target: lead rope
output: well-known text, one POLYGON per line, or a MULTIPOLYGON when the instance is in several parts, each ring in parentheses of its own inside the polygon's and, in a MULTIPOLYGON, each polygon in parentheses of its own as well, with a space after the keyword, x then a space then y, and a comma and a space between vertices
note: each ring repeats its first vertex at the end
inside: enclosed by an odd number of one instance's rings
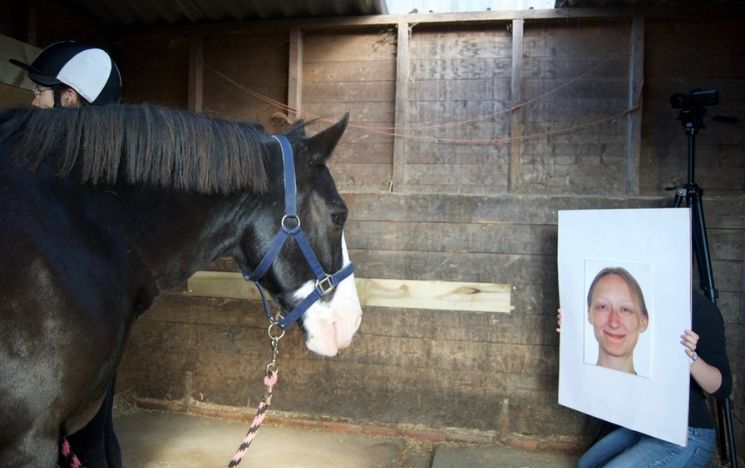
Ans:
POLYGON ((285 335, 285 330, 281 329, 278 334, 273 333, 273 329, 278 326, 281 315, 272 320, 268 328, 268 333, 272 350, 272 359, 265 369, 265 375, 263 381, 265 388, 264 396, 258 406, 256 413, 244 438, 228 465, 229 468, 236 467, 241 461, 256 435, 260 426, 264 420, 271 404, 272 392, 273 386, 277 383, 278 369, 277 357, 279 353, 278 348, 279 340, 285 335))
POLYGON ((62 443, 60 447, 60 451, 64 460, 68 462, 70 468, 83 468, 82 464, 78 457, 73 453, 69 442, 64 436, 62 443))

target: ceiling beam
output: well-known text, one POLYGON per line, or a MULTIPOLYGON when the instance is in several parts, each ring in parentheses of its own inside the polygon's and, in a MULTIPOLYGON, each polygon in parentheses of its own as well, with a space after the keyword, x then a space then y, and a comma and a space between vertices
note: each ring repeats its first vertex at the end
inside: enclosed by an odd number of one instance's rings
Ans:
POLYGON ((655 7, 629 8, 564 8, 549 10, 492 11, 459 13, 443 13, 400 15, 381 15, 311 18, 223 22, 217 23, 168 26, 129 27, 122 30, 122 35, 173 34, 188 34, 198 31, 202 33, 239 34, 249 31, 254 33, 285 30, 298 28, 304 31, 325 30, 363 29, 367 28, 374 29, 385 27, 395 28, 398 24, 408 23, 416 27, 444 25, 461 25, 465 26, 503 22, 510 23, 514 20, 521 19, 527 23, 532 22, 585 20, 624 21, 630 22, 633 17, 668 20, 687 19, 695 19, 699 20, 742 17, 745 12, 745 7, 723 7, 716 8, 677 8, 655 7))

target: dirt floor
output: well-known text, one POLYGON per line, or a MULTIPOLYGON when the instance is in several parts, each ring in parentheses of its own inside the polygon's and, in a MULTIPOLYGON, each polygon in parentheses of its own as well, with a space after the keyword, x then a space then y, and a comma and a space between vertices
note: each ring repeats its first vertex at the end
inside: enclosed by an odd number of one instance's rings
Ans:
MULTIPOLYGON (((444 443, 425 443, 401 437, 390 437, 334 432, 267 424, 263 425, 240 465, 247 468, 271 467, 276 468, 467 468, 558 468, 575 466, 576 456, 559 453, 547 453, 524 451, 501 445, 471 445, 444 443)), ((117 416, 114 421, 122 448, 125 467, 162 468, 170 467, 193 468, 226 466, 248 430, 248 424, 185 414, 136 410, 117 416)))

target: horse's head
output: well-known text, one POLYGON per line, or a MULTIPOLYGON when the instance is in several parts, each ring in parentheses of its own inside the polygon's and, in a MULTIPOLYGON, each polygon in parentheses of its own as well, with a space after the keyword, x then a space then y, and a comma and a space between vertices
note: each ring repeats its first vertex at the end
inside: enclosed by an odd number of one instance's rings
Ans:
POLYGON ((347 208, 336 188, 326 163, 346 128, 349 119, 347 115, 337 123, 308 139, 301 124, 289 132, 286 139, 270 143, 269 173, 272 183, 266 199, 252 216, 260 218, 241 240, 241 251, 235 257, 244 273, 253 272, 251 279, 256 280, 270 292, 283 310, 286 317, 294 311, 300 311, 299 322, 305 333, 307 346, 312 351, 325 356, 334 356, 340 348, 348 346, 359 326, 362 314, 353 275, 336 278, 329 277, 319 280, 324 274, 333 275, 350 263, 342 230, 347 218, 347 208), (295 178, 288 174, 289 161, 283 161, 282 152, 294 162, 295 178), (296 185, 296 217, 292 215, 292 184, 296 185), (320 299, 312 301, 315 293, 320 299), (313 302, 306 310, 304 304, 313 302))

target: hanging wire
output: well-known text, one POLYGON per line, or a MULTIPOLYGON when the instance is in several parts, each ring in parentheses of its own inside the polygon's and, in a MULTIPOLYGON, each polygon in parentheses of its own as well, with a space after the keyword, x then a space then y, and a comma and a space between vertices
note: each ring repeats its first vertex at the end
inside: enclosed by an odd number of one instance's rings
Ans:
MULTIPOLYGON (((515 137, 510 137, 483 139, 464 139, 429 136, 411 132, 416 131, 463 126, 475 122, 493 118, 500 115, 519 110, 544 99, 580 80, 585 78, 605 64, 610 59, 606 59, 583 73, 538 96, 497 112, 480 115, 469 119, 408 127, 405 132, 395 131, 395 127, 362 125, 350 123, 347 127, 370 133, 415 141, 448 144, 479 145, 490 145, 499 146, 516 142, 543 139, 576 132, 614 121, 640 109, 641 103, 641 92, 635 106, 618 112, 610 116, 576 125, 563 129, 515 137)), ((333 123, 331 119, 305 112, 301 114, 294 108, 241 84, 207 63, 206 67, 212 72, 247 95, 252 97, 289 114, 294 114, 296 118, 303 118, 333 123)))

